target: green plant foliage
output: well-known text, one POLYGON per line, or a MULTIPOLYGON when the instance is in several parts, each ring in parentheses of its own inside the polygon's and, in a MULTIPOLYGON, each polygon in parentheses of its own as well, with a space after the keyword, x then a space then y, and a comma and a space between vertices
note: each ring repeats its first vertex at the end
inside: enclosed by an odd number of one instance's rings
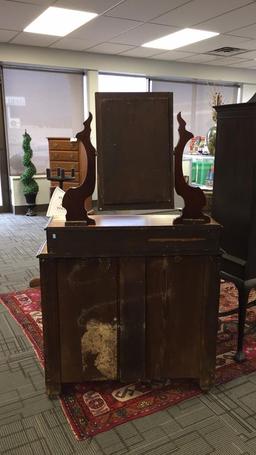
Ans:
POLYGON ((30 146, 31 138, 29 134, 25 131, 25 133, 23 136, 23 145, 22 143, 24 153, 23 158, 23 164, 26 168, 22 174, 20 178, 23 184, 23 190, 24 194, 38 193, 39 188, 37 183, 33 177, 36 173, 36 168, 32 162, 31 159, 33 155, 33 152, 30 146))

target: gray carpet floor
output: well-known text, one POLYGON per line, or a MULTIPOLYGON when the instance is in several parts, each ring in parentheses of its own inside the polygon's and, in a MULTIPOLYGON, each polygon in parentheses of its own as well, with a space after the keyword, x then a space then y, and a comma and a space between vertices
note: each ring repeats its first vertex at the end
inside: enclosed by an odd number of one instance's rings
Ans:
MULTIPOLYGON (((88 440, 80 442, 76 440, 64 415, 58 400, 50 401, 44 392, 44 375, 29 341, 4 306, 0 306, 0 455, 67 455, 71 454, 106 455, 120 455, 124 454, 141 455, 203 455, 210 454, 223 455, 256 454, 256 372, 212 389, 210 393, 186 401, 161 412, 125 424, 88 440)), ((31 278, 39 275, 36 253, 45 238, 44 226, 47 220, 43 216, 29 217, 6 214, 0 214, 0 293, 26 289, 31 278)))

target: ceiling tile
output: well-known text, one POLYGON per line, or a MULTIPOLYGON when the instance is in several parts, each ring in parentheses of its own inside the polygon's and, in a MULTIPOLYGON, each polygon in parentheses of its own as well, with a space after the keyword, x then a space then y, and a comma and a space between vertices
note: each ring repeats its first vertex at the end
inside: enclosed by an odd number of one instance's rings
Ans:
POLYGON ((181 61, 189 63, 207 63, 216 59, 216 56, 214 56, 203 54, 195 54, 191 56, 191 53, 190 56, 187 57, 181 60, 181 61))
POLYGON ((173 9, 187 2, 189 0, 159 0, 155 1, 143 0, 126 0, 108 12, 107 15, 115 17, 123 18, 127 18, 136 20, 147 21, 169 11, 171 9, 173 9))
MULTIPOLYGON (((251 24, 255 23, 256 19, 256 2, 246 6, 212 19, 202 22, 198 23, 198 28, 201 28, 205 30, 209 30, 218 32, 223 33, 227 33, 251 24)), ((235 35, 239 36, 239 33, 234 32, 235 35)))
POLYGON ((11 4, 11 2, 16 3, 21 3, 31 5, 31 4, 41 6, 47 7, 55 3, 53 0, 12 0, 8 0, 11 4))
POLYGON ((174 51, 162 52, 162 53, 160 52, 156 55, 155 55, 150 58, 161 60, 179 60, 190 56, 190 58, 192 54, 187 52, 178 51, 172 50, 174 51))
POLYGON ((13 39, 11 41, 12 44, 26 45, 43 47, 47 47, 51 44, 57 41, 59 38, 55 36, 44 35, 31 33, 21 32, 13 39))
POLYGON ((54 43, 54 44, 49 47, 54 48, 67 50, 70 50, 81 51, 85 49, 86 45, 84 40, 75 39, 69 38, 62 38, 54 43))
POLYGON ((55 6, 82 10, 96 13, 101 14, 113 7, 114 7, 120 3, 120 0, 72 0, 72 2, 69 0, 57 0, 55 4, 55 6))
MULTIPOLYGON (((199 23, 207 20, 213 17, 220 16, 224 13, 240 6, 248 4, 248 0, 231 0, 227 1, 219 0, 211 1, 213 0, 193 0, 182 6, 168 13, 158 17, 154 22, 167 25, 182 27, 188 27, 199 23)), ((205 30, 211 30, 209 27, 205 30)))
POLYGON ((250 50, 256 50, 256 39, 254 40, 248 40, 244 42, 243 43, 243 48, 250 50))
POLYGON ((16 31, 12 31, 0 29, 0 42, 7 42, 13 38, 13 37, 17 35, 17 32, 16 31))
POLYGON ((159 50, 150 48, 138 47, 136 47, 128 51, 123 52, 122 55, 128 56, 135 57, 147 58, 153 56, 151 55, 159 54, 159 50))
POLYGON ((243 43, 247 41, 246 38, 244 38, 228 35, 220 35, 215 37, 207 39, 203 41, 186 46, 182 48, 186 51, 198 53, 205 53, 226 46, 231 46, 236 47, 243 48, 243 43))
POLYGON ((224 66, 228 66, 232 64, 242 62, 242 59, 241 59, 237 57, 225 57, 219 58, 217 57, 216 59, 208 63, 212 65, 224 66))
POLYGON ((132 46, 125 45, 113 43, 103 43, 101 44, 96 46, 88 49, 88 52, 104 53, 111 54, 118 54, 129 49, 131 49, 132 46))
MULTIPOLYGON (((107 41, 110 42, 115 37, 120 34, 136 27, 142 23, 136 21, 120 19, 102 16, 103 17, 98 17, 81 27, 77 30, 69 34, 69 38, 81 39, 84 40, 85 46, 86 49, 90 47, 95 46, 102 43, 107 41)), ((129 43, 120 43, 123 44, 131 44, 129 43)))
POLYGON ((126 44, 137 45, 141 45, 150 40, 158 38, 176 31, 178 29, 165 26, 150 23, 146 23, 134 29, 121 34, 115 38, 112 39, 111 42, 116 42, 126 44))
POLYGON ((0 28, 2 29, 22 31, 26 26, 45 10, 45 6, 39 6, 30 4, 11 2, 13 1, 0 0, 0 28))
POLYGON ((239 36, 256 39, 256 24, 252 24, 254 25, 246 26, 248 27, 239 28, 232 32, 230 32, 231 36, 233 34, 237 36, 239 36))
POLYGON ((20 45, 28 45, 80 51, 87 51, 93 53, 111 54, 168 61, 174 60, 186 63, 207 64, 247 68, 256 66, 256 4, 256 0, 109 0, 56 0, 0 0, 0 42, 9 42, 20 45), (23 33, 23 29, 27 25, 49 6, 54 6, 85 10, 99 13, 98 17, 63 38, 44 35, 23 33), (163 36, 176 31, 185 26, 221 32, 219 36, 172 51, 167 51, 140 47, 143 43, 163 36), (251 51, 238 56, 220 58, 206 53, 224 46, 237 47, 251 51))
POLYGON ((238 56, 240 58, 246 60, 248 60, 256 58, 256 50, 252 50, 254 51, 250 51, 242 54, 238 56))

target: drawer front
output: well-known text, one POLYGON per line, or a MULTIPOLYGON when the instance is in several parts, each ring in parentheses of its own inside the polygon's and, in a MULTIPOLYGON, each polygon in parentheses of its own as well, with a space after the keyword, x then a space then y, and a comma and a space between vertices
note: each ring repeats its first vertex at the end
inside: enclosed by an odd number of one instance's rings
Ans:
POLYGON ((56 161, 51 161, 50 164, 51 171, 53 171, 57 169, 57 168, 61 168, 68 171, 71 171, 72 168, 74 168, 76 173, 77 172, 79 171, 79 163, 75 162, 56 161))
POLYGON ((63 190, 65 191, 69 189, 69 188, 76 187, 80 185, 80 182, 76 181, 71 181, 73 182, 64 182, 63 186, 63 190))
MULTIPOLYGON (((80 184, 79 182, 74 180, 73 182, 73 180, 68 182, 63 182, 63 190, 65 191, 70 188, 79 186, 80 184)), ((55 187, 59 186, 59 182, 51 182, 51 188, 53 189, 52 192, 55 188, 55 187)))
POLYGON ((52 254, 63 254, 65 250, 65 256, 104 257, 131 256, 151 256, 168 255, 215 254, 219 254, 219 239, 215 232, 202 233, 202 235, 194 236, 168 232, 168 228, 164 233, 157 229, 152 232, 147 232, 143 230, 109 229, 92 229, 78 230, 70 228, 69 230, 47 228, 47 236, 48 252, 52 254))
POLYGON ((50 151, 50 161, 79 161, 79 152, 77 151, 61 150, 63 151, 50 151))
POLYGON ((72 142, 68 139, 48 139, 49 143, 49 149, 52 150, 60 150, 60 151, 64 150, 68 150, 72 151, 75 150, 79 150, 79 142, 72 142))

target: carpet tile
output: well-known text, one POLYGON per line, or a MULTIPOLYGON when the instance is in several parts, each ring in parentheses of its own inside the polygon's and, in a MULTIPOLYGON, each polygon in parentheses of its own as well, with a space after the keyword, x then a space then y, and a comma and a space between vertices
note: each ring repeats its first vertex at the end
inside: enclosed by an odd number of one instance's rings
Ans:
MULTIPOLYGON (((215 387, 209 394, 194 398, 160 412, 126 424, 108 432, 99 435, 90 440, 78 442, 73 435, 61 409, 58 401, 51 401, 45 396, 43 373, 29 342, 25 338, 20 328, 15 322, 6 309, 0 308, 0 382, 1 386, 0 403, 0 455, 57 455, 61 454, 112 455, 126 454, 137 455, 206 455, 210 454, 219 455, 256 455, 256 373, 241 377, 226 384, 215 387)), ((0 214, 0 294, 26 288, 30 279, 38 274, 38 262, 35 256, 40 244, 45 238, 44 226, 47 218, 38 216, 32 218, 8 214, 0 214)))

